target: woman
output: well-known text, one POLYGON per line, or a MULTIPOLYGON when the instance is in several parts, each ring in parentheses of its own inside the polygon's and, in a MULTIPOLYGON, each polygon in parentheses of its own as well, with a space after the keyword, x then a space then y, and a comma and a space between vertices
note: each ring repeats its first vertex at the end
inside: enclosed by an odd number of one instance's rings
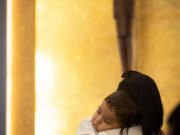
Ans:
MULTIPOLYGON (((132 106, 128 109, 123 108, 130 103, 124 103, 121 107, 114 109, 116 110, 120 110, 122 115, 122 111, 124 113, 123 118, 121 114, 119 117, 124 125, 108 128, 104 128, 103 126, 103 130, 96 128, 97 124, 93 127, 92 123, 96 121, 95 119, 89 119, 84 121, 80 124, 79 129, 84 132, 77 132, 77 135, 113 135, 117 134, 124 135, 161 135, 163 134, 161 130, 161 129, 163 122, 163 109, 160 95, 157 87, 154 81, 149 77, 148 76, 138 72, 134 71, 127 71, 121 76, 124 78, 119 84, 117 91, 119 92, 121 91, 126 93, 127 95, 123 95, 115 96, 114 99, 116 99, 119 103, 123 98, 128 99, 129 99, 135 108, 133 112, 132 106), (131 112, 132 111, 131 115, 133 119, 129 119, 129 114, 126 118, 127 112, 131 112), (89 130, 91 132, 86 133, 83 131, 87 131, 89 130), (100 132, 94 132, 94 129, 98 131, 102 131, 100 132)), ((101 113, 97 110, 98 117, 102 119, 104 114, 108 112, 106 108, 106 112, 101 113)), ((113 105, 115 104, 113 103, 109 103, 113 105)), ((120 113, 114 113, 116 114, 120 114, 120 113)), ((113 111, 112 109, 109 110, 113 111)))
POLYGON ((153 80, 153 79, 146 75, 135 71, 127 71, 121 76, 124 78, 119 84, 117 91, 124 90, 127 92, 137 106, 138 110, 138 114, 136 120, 130 125, 128 126, 130 127, 133 125, 141 125, 142 127, 142 129, 143 135, 161 135, 163 134, 161 130, 161 129, 163 122, 163 108, 159 91, 156 84, 153 80))

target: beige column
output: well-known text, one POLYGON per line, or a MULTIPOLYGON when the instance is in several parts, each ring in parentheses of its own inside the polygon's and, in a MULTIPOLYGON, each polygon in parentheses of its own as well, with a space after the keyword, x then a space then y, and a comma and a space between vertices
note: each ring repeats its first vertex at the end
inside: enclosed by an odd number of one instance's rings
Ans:
POLYGON ((34 86, 34 70, 35 54, 34 56, 35 48, 35 44, 34 46, 35 40, 34 17, 35 13, 34 12, 34 0, 13 0, 12 3, 12 55, 12 59, 11 57, 12 62, 11 71, 12 69, 11 80, 12 84, 11 85, 11 111, 10 115, 11 115, 10 125, 11 135, 34 135, 34 107, 35 103, 34 86))

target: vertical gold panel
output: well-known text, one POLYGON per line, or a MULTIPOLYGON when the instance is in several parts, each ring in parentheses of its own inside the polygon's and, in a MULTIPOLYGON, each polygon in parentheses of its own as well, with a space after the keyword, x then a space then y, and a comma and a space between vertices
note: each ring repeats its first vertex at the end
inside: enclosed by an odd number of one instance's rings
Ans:
POLYGON ((138 67, 139 71, 141 71, 150 75, 155 79, 159 87, 163 102, 164 106, 165 114, 165 119, 164 123, 166 128, 166 119, 169 113, 178 102, 180 102, 180 85, 179 81, 180 73, 179 68, 180 70, 180 52, 179 54, 180 48, 179 44, 180 40, 179 36, 180 34, 180 4, 179 0, 161 0, 157 1, 155 0, 149 1, 139 0, 137 4, 137 33, 138 67))
POLYGON ((47 0, 37 0, 36 7, 36 28, 37 32, 36 41, 37 48, 36 53, 36 102, 36 135, 74 135, 80 121, 87 117, 92 115, 100 103, 107 94, 115 90, 120 79, 121 70, 116 37, 116 32, 113 17, 112 7, 113 1, 109 0, 100 1, 94 0, 89 1, 83 0, 55 0, 51 1, 47 0))
POLYGON ((10 123, 10 129, 8 129, 8 132, 12 135, 33 135, 34 133, 34 105, 35 101, 34 94, 34 59, 35 55, 34 44, 35 38, 34 40, 35 35, 34 26, 34 1, 32 0, 28 1, 18 0, 13 0, 12 3, 12 18, 11 22, 12 26, 12 35, 8 35, 12 37, 12 41, 10 46, 12 51, 10 56, 12 57, 7 59, 12 61, 7 63, 11 63, 10 68, 10 73, 11 73, 8 80, 12 83, 7 85, 11 85, 11 90, 10 97, 11 99, 9 104, 11 105, 10 108, 10 116, 11 118, 8 124, 9 125, 10 123))

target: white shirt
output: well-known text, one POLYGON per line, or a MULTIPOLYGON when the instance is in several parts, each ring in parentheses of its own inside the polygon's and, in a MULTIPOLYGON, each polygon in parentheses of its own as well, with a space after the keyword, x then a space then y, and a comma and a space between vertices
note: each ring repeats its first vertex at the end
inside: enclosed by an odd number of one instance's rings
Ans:
MULTIPOLYGON (((111 129, 99 132, 96 131, 93 127, 91 122, 91 118, 88 118, 86 119, 81 122, 75 135, 119 135, 121 129, 119 128, 115 129, 111 129)), ((140 126, 132 126, 134 127, 130 127, 128 130, 128 135, 142 135, 142 127, 140 126)), ((125 134, 123 133, 123 135, 127 135, 125 134)))

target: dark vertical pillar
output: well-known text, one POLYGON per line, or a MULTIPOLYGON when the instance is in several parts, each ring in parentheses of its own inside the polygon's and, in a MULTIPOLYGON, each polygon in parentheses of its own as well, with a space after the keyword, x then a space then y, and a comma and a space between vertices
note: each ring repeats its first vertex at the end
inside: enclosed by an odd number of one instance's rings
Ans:
POLYGON ((5 135, 6 133, 6 0, 0 0, 0 135, 5 135))
POLYGON ((134 15, 134 8, 135 4, 133 3, 136 1, 132 0, 114 0, 114 15, 116 23, 117 32, 119 45, 121 60, 123 73, 126 70, 130 70, 132 67, 132 23, 134 15))

